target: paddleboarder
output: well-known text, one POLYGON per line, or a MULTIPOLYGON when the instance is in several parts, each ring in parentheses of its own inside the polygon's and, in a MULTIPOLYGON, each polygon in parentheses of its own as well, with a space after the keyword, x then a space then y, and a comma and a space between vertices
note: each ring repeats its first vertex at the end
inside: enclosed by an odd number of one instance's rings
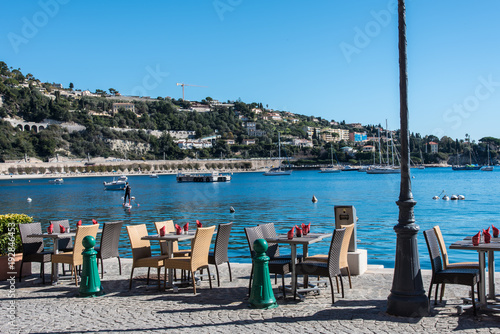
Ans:
POLYGON ((131 193, 131 188, 128 182, 126 182, 125 193, 124 197, 124 201, 123 205, 125 206, 125 205, 127 201, 127 195, 129 200, 129 202, 128 203, 130 207, 131 195, 130 197, 131 193))

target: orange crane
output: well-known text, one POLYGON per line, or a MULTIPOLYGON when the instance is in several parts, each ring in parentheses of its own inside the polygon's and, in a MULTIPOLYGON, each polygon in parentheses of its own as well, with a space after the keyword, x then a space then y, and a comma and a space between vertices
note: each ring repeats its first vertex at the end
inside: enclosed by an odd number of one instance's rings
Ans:
POLYGON ((194 85, 182 83, 178 83, 175 85, 180 86, 182 86, 182 90, 183 100, 185 100, 184 87, 187 86, 198 87, 202 87, 207 88, 207 86, 204 86, 194 85))

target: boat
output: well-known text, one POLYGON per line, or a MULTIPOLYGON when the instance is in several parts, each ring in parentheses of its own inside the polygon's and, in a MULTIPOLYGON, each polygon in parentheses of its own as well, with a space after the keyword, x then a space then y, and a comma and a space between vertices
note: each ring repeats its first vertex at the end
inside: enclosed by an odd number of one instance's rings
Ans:
POLYGON ((209 173, 183 173, 181 172, 177 174, 176 178, 177 182, 181 183, 186 182, 227 182, 231 181, 232 177, 231 175, 218 172, 215 172, 209 173))
POLYGON ((490 165, 490 156, 489 149, 489 145, 488 143, 487 148, 488 162, 486 166, 482 166, 481 169, 483 171, 493 171, 494 167, 490 165))
POLYGON ((268 176, 274 176, 291 175, 292 171, 291 169, 284 169, 281 165, 281 149, 280 134, 278 131, 278 138, 279 156, 280 166, 276 167, 271 167, 267 172, 263 173, 263 175, 268 176))
POLYGON ((158 174, 153 173, 148 175, 150 176, 148 177, 153 178, 158 178, 159 177, 158 174))
POLYGON ((347 165, 345 166, 340 170, 347 172, 348 171, 358 171, 359 169, 360 168, 353 167, 349 165, 347 165))
POLYGON ((425 167, 423 163, 424 159, 423 161, 422 151, 420 149, 420 160, 421 158, 420 162, 421 161, 420 165, 419 165, 415 168, 420 169, 425 169, 425 167))
MULTIPOLYGON (((333 161, 333 157, 334 153, 333 148, 333 144, 331 147, 331 158, 332 162, 331 167, 320 168, 320 172, 318 173, 340 173, 341 170, 339 168, 334 166, 333 161)), ((338 166, 338 162, 337 160, 337 164, 338 166)))
POLYGON ((57 179, 47 181, 51 184, 63 184, 64 182, 65 181, 61 178, 57 178, 57 179))
POLYGON ((127 176, 123 175, 122 175, 117 179, 113 178, 113 181, 107 182, 103 182, 105 190, 121 190, 125 189, 126 183, 128 179, 127 176))
MULTIPOLYGON (((379 166, 372 166, 366 170, 367 175, 368 174, 396 174, 401 173, 401 171, 400 167, 394 166, 394 148, 392 138, 392 134, 391 137, 392 158, 393 164, 389 166, 389 139, 386 133, 387 147, 387 165, 382 165, 382 146, 380 142, 380 134, 378 135, 379 141, 379 166)), ((387 129, 387 124, 386 127, 387 129)))
MULTIPOLYGON (((470 136, 469 139, 469 164, 463 165, 454 165, 452 166, 452 170, 459 171, 479 170, 481 169, 481 166, 477 164, 472 164, 472 160, 471 156, 472 148, 470 145, 470 136)), ((457 148, 457 163, 459 163, 459 159, 458 150, 457 148)), ((466 142, 467 140, 467 134, 466 136, 466 142)))

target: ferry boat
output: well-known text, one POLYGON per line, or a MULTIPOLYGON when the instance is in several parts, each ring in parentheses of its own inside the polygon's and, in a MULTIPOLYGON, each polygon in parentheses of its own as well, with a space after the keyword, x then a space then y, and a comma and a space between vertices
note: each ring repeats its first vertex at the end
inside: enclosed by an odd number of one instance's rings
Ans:
POLYGON ((223 174, 219 172, 205 173, 181 173, 181 172, 177 174, 176 179, 178 183, 187 182, 228 182, 232 180, 232 176, 228 174, 223 174))
POLYGON ((123 175, 121 175, 116 181, 113 177, 113 181, 107 182, 103 182, 105 190, 121 190, 125 189, 126 183, 127 179, 128 180, 127 176, 123 175))

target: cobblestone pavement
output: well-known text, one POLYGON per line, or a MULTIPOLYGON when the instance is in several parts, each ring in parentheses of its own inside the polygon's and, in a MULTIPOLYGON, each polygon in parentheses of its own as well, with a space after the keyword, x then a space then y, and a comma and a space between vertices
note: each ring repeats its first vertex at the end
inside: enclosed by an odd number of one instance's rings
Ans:
MULTIPOLYGON (((204 333, 291 333, 396 333, 463 332, 500 333, 500 315, 480 312, 475 318, 470 309, 458 316, 456 307, 462 304, 460 297, 468 296, 468 287, 448 286, 443 303, 431 308, 431 315, 423 318, 408 318, 392 316, 385 313, 386 303, 392 284, 392 270, 371 268, 364 275, 353 277, 353 289, 349 289, 347 281, 345 298, 336 292, 335 304, 331 304, 330 288, 323 290, 319 295, 309 294, 304 301, 278 298, 279 307, 268 310, 252 309, 247 306, 247 290, 250 264, 233 264, 233 282, 229 282, 227 266, 221 265, 221 287, 217 288, 217 283, 210 291, 207 279, 201 282, 197 295, 193 295, 192 287, 182 288, 176 293, 170 290, 159 292, 153 279, 148 287, 144 278, 145 270, 136 270, 135 274, 142 277, 134 280, 132 291, 128 290, 131 261, 126 258, 123 262, 123 275, 118 275, 117 259, 105 260, 105 274, 102 282, 106 295, 94 298, 78 298, 78 288, 67 279, 62 279, 59 285, 42 284, 37 274, 16 285, 14 302, 16 311, 15 328, 9 326, 7 315, 10 302, 7 282, 2 282, 0 288, 1 333, 204 333)), ((423 271, 424 287, 428 288, 430 271, 423 271)), ((272 279, 276 297, 281 295, 272 279)), ((33 272, 38 273, 38 265, 33 263, 33 272)))

